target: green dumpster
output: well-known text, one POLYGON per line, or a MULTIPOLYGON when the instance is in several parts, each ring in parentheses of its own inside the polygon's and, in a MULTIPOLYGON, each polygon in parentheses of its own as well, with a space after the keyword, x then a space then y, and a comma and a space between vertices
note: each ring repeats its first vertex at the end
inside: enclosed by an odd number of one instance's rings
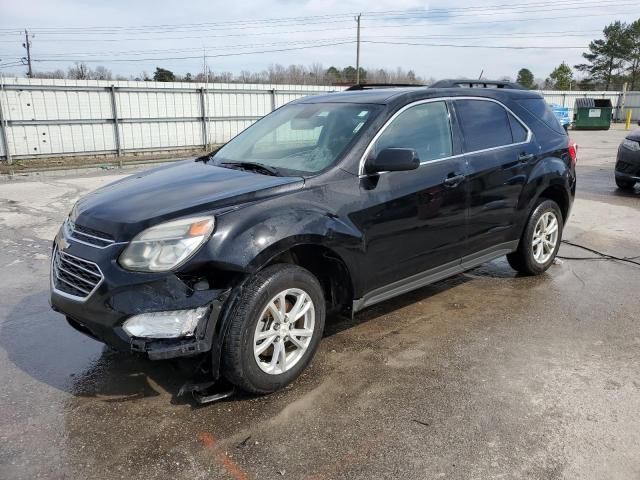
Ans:
POLYGON ((607 130, 610 128, 612 115, 612 102, 608 99, 576 98, 574 109, 575 115, 575 121, 574 128, 585 130, 607 130))

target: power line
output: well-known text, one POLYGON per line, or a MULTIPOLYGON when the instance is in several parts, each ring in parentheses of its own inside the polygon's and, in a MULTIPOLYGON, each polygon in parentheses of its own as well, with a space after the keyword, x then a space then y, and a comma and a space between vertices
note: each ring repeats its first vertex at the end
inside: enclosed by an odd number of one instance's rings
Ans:
POLYGON ((508 46, 486 45, 471 45, 449 44, 427 43, 396 42, 390 42, 362 40, 363 43, 394 45, 417 46, 443 47, 466 48, 495 49, 511 49, 515 50, 536 49, 542 49, 546 50, 551 49, 585 49, 585 46, 508 46))
MULTIPOLYGON (((439 28, 448 27, 452 25, 480 25, 485 26, 491 24, 499 24, 521 22, 525 21, 530 22, 540 20, 567 20, 567 16, 556 16, 554 17, 533 17, 521 19, 498 20, 492 21, 492 20, 477 22, 448 22, 444 24, 420 23, 405 24, 385 25, 374 25, 370 27, 366 26, 362 28, 410 28, 422 26, 429 26, 429 28, 439 28)), ((580 15, 572 15, 572 19, 595 17, 602 17, 616 15, 616 16, 620 14, 620 12, 609 12, 605 14, 601 13, 580 15)))
MULTIPOLYGON (((541 34, 547 37, 589 37, 588 33, 574 33, 570 31, 565 33, 556 31, 543 31, 533 34, 502 33, 483 35, 395 35, 367 36, 365 40, 432 40, 443 39, 478 40, 494 38, 498 39, 509 38, 507 39, 538 38, 541 34)), ((179 48, 173 49, 131 50, 120 51, 72 52, 61 53, 47 52, 41 52, 42 58, 48 58, 74 56, 136 55, 148 55, 156 53, 178 53, 199 51, 199 48, 179 48)), ((303 44, 322 42, 343 41, 351 39, 351 37, 320 38, 280 42, 243 44, 204 46, 207 50, 222 49, 230 49, 234 50, 259 46, 265 47, 282 45, 303 44)), ((19 58, 18 54, 3 52, 0 56, 7 58, 19 58)), ((592 34, 600 31, 591 31, 592 34)))
MULTIPOLYGON (((80 27, 63 28, 59 27, 31 29, 36 32, 43 35, 84 35, 88 34, 105 35, 119 35, 126 33, 133 35, 155 33, 165 33, 176 32, 182 29, 187 29, 191 31, 230 30, 264 28, 280 28, 285 26, 345 23, 352 21, 347 18, 340 20, 344 15, 335 15, 333 16, 299 17, 292 17, 288 19, 280 19, 258 21, 221 22, 201 24, 183 24, 135 27, 96 27, 92 28, 80 27), (306 21, 297 20, 306 18, 306 21)), ((393 16, 387 15, 387 18, 377 19, 375 12, 370 13, 374 21, 407 20, 435 20, 443 18, 490 15, 491 16, 521 13, 539 12, 539 7, 546 6, 544 11, 562 11, 571 9, 578 5, 582 8, 593 6, 604 6, 611 7, 636 5, 636 3, 626 0, 613 2, 588 0, 584 3, 572 0, 564 2, 546 2, 535 4, 525 4, 504 8, 499 12, 476 12, 469 15, 463 13, 458 15, 449 13, 453 10, 441 10, 443 14, 434 14, 437 10, 427 11, 416 16, 416 10, 401 11, 393 16), (538 6, 531 11, 532 5, 538 6)), ((480 7, 467 7, 467 10, 476 9, 480 7)), ((449 22, 446 24, 453 24, 461 22, 449 22)), ((491 9, 487 5, 483 10, 491 9)), ((11 32, 5 32, 0 34, 11 34, 11 32)), ((581 16, 572 16, 573 19, 581 16)))
MULTIPOLYGON (((373 41, 361 40, 361 43, 368 43, 386 45, 397 45, 416 46, 439 47, 468 48, 495 49, 523 50, 530 49, 582 49, 586 47, 582 46, 513 46, 483 45, 469 45, 434 43, 419 43, 405 42, 373 41)), ((158 57, 142 58, 115 58, 105 59, 59 58, 53 59, 49 58, 33 59, 34 62, 77 62, 98 63, 121 62, 161 61, 180 60, 189 60, 202 58, 200 54, 196 56, 158 57)), ((343 45, 356 43, 355 39, 346 41, 312 45, 244 52, 233 52, 210 55, 206 57, 211 58, 237 56, 279 52, 318 48, 330 46, 343 45)))
MULTIPOLYGON (((123 59, 94 60, 74 59, 34 59, 35 62, 70 62, 81 61, 93 63, 122 62, 160 61, 171 60, 201 59, 201 55, 196 56, 168 57, 161 58, 123 59)), ((318 48, 329 46, 343 45, 355 43, 354 39, 349 41, 338 42, 305 46, 256 51, 228 53, 220 54, 207 55, 207 58, 226 57, 253 54, 257 54, 288 51, 318 48)))
MULTIPOLYGON (((339 18, 344 18, 346 22, 354 13, 343 13, 339 14, 290 17, 249 20, 227 21, 184 24, 169 24, 126 26, 121 25, 115 26, 52 27, 42 27, 31 30, 41 33, 56 33, 91 32, 101 33, 119 31, 139 31, 175 29, 183 28, 192 30, 198 27, 223 27, 228 26, 232 28, 251 25, 262 26, 267 25, 280 26, 284 23, 296 22, 306 24, 317 21, 327 23, 339 18)), ((435 8, 426 10, 418 9, 375 11, 362 13, 364 17, 395 16, 408 16, 424 18, 428 18, 435 13, 441 13, 448 18, 452 16, 452 12, 471 12, 501 9, 503 14, 517 13, 519 9, 543 8, 548 6, 566 9, 576 6, 583 8, 592 4, 596 6, 623 6, 636 4, 618 0, 604 0, 597 2, 592 1, 582 2, 575 0, 569 0, 551 1, 547 0, 542 2, 513 4, 498 4, 469 7, 435 8)), ((17 28, 0 28, 0 33, 17 33, 21 31, 17 28)), ((487 15, 496 15, 494 12, 487 15)))
MULTIPOLYGON (((255 47, 280 46, 282 45, 315 44, 319 42, 340 42, 348 40, 353 40, 352 37, 334 37, 330 38, 323 38, 307 40, 292 40, 280 42, 243 44, 239 45, 237 44, 228 46, 222 45, 197 47, 193 48, 171 49, 138 50, 126 51, 81 52, 53 53, 42 52, 42 58, 54 60, 52 57, 85 56, 122 55, 147 55, 157 53, 175 53, 200 51, 204 48, 210 50, 218 50, 222 49, 233 50, 243 49, 255 47)), ((8 58, 14 55, 5 53, 2 55, 8 58)))
MULTIPOLYGON (((178 40, 217 38, 227 38, 253 36, 276 35, 284 35, 298 33, 308 33, 318 31, 323 31, 350 30, 351 27, 310 29, 280 32, 260 32, 235 34, 213 35, 181 36, 141 37, 135 38, 131 37, 123 38, 55 38, 55 42, 114 42, 147 41, 178 40)), ((393 28, 414 28, 427 26, 431 29, 436 28, 443 28, 455 25, 472 25, 485 26, 495 24, 501 24, 527 21, 532 22, 540 20, 566 20, 567 16, 555 16, 553 17, 536 17, 524 19, 517 19, 474 22, 449 22, 445 24, 420 23, 402 24, 372 25, 363 25, 361 28, 365 30, 393 28)), ((572 15, 572 19, 586 18, 596 16, 601 18, 620 14, 613 11, 605 14, 572 15)), ((0 40, 3 43, 12 43, 15 41, 9 40, 0 40)))

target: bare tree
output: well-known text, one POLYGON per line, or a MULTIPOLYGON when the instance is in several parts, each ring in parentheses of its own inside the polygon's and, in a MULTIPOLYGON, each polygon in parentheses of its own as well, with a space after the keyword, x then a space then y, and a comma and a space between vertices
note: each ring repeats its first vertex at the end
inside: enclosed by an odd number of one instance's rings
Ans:
POLYGON ((65 72, 61 69, 57 69, 57 70, 46 72, 33 72, 32 77, 32 78, 53 79, 62 79, 66 78, 66 76, 65 72))
POLYGON ((112 80, 113 78, 112 72, 110 70, 103 66, 97 66, 93 72, 92 71, 91 78, 92 78, 96 80, 112 80))
POLYGON ((90 79, 90 69, 86 63, 76 62, 74 66, 68 68, 67 77, 70 79, 83 80, 90 79))

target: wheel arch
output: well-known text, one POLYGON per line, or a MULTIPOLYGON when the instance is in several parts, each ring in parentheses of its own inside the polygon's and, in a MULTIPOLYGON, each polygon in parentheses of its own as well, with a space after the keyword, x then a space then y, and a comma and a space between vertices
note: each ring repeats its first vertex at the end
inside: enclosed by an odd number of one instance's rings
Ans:
POLYGON ((546 199, 554 201, 560 208, 563 218, 563 223, 566 223, 569 214, 570 204, 569 196, 564 187, 556 184, 550 185, 541 192, 534 203, 535 206, 541 199, 546 199))
POLYGON ((297 265, 308 270, 317 278, 321 285, 327 302, 328 311, 350 309, 354 295, 354 284, 351 270, 342 255, 332 248, 319 242, 315 239, 308 238, 304 241, 283 242, 256 258, 252 264, 253 270, 258 271, 276 263, 288 263, 297 265))

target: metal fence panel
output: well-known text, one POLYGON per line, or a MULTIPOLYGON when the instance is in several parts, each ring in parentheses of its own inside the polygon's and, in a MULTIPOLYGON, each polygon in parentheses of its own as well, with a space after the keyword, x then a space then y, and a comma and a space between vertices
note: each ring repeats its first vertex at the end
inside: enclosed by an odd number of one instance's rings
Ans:
POLYGON ((167 150, 179 148, 191 148, 203 145, 202 131, 200 122, 196 120, 194 121, 160 122, 138 122, 122 123, 120 126, 120 139, 123 150, 131 150, 135 151, 144 150, 167 150))
MULTIPOLYGON (((5 131, 11 155, 20 158, 81 154, 124 153, 143 150, 156 151, 191 148, 228 141, 259 118, 287 102, 306 95, 334 91, 341 88, 324 86, 284 85, 175 83, 123 81, 107 81, 9 78, 4 80, 5 91, 0 101, 7 123, 5 131)), ((0 157, 7 158, 3 143, 0 142, 0 157)))
POLYGON ((632 121, 640 121, 640 92, 627 92, 625 96, 625 111, 623 114, 621 119, 626 119, 626 110, 632 110, 632 121))
POLYGON ((59 125, 14 125, 8 128, 8 140, 13 156, 18 157, 53 156, 60 154, 90 154, 115 150, 113 126, 108 124, 85 124, 59 125))
MULTIPOLYGON (((65 155, 117 154, 143 150, 154 151, 195 148, 225 142, 274 109, 306 95, 323 94, 343 89, 331 86, 200 83, 72 80, 4 78, 4 89, 0 95, 0 105, 6 124, 0 135, 0 158, 8 158, 8 154, 17 158, 28 158, 65 155), (9 152, 5 148, 5 136, 9 152)), ((540 91, 548 102, 568 106, 571 114, 577 97, 609 98, 614 106, 615 118, 622 120, 628 108, 632 111, 634 120, 640 120, 640 92, 627 92, 625 99, 625 111, 621 110, 622 92, 540 91)))

